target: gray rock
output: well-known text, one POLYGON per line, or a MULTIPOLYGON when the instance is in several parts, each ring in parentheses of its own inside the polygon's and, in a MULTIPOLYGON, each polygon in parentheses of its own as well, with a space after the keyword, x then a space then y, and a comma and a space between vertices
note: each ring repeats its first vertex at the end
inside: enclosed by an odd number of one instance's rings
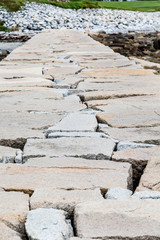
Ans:
POLYGON ((125 141, 120 141, 117 146, 117 151, 118 151, 131 148, 131 149, 138 148, 147 148, 155 146, 156 145, 150 144, 137 143, 133 142, 125 141))
POLYGON ((128 190, 129 189, 117 188, 113 188, 109 189, 105 195, 105 198, 108 199, 117 199, 130 198, 132 194, 132 191, 128 190))
POLYGON ((25 225, 27 235, 30 240, 64 240, 68 239, 73 236, 73 231, 69 220, 66 220, 66 213, 62 210, 50 209, 46 209, 38 208, 40 209, 33 210, 28 213, 27 219, 25 225))
POLYGON ((137 192, 133 194, 132 198, 145 199, 160 199, 160 192, 158 191, 139 191, 141 192, 137 192))
POLYGON ((90 137, 94 138, 92 137, 97 138, 106 138, 108 137, 104 134, 99 132, 55 132, 48 134, 47 138, 48 137, 49 138, 53 138, 68 137, 90 137))

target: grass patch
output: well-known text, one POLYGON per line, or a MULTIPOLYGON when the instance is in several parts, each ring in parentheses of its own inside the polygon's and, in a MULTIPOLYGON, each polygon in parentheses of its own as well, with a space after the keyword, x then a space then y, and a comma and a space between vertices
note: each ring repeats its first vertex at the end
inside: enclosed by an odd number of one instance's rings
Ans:
POLYGON ((5 22, 4 21, 0 21, 0 31, 9 32, 11 30, 6 27, 4 25, 5 22))
MULTIPOLYGON (((71 9, 75 9, 94 8, 103 8, 110 9, 138 11, 145 12, 149 12, 160 11, 160 0, 156 1, 149 1, 151 0, 146 1, 142 1, 126 2, 128 1, 120 2, 109 2, 105 1, 85 0, 72 0, 69 2, 56 2, 52 0, 29 0, 29 2, 33 2, 51 4, 62 8, 71 9)), ((5 8, 9 11, 15 11, 20 10, 21 6, 25 5, 26 0, 0 0, 0 6, 4 7, 5 8)))

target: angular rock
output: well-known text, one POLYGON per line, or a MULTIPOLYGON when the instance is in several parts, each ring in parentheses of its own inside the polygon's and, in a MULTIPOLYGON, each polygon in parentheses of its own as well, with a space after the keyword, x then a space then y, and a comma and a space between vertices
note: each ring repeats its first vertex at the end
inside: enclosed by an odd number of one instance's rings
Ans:
POLYGON ((71 191, 63 190, 57 190, 53 188, 40 188, 35 190, 30 200, 30 203, 31 209, 42 208, 49 208, 62 209, 68 212, 68 213, 72 213, 74 209, 75 206, 79 203, 80 203, 92 200, 93 201, 103 200, 103 198, 100 189, 88 190, 69 190, 71 191))
POLYGON ((117 151, 120 151, 125 149, 129 149, 142 148, 148 148, 156 146, 152 144, 135 143, 135 142, 120 141, 117 146, 117 151))
POLYGON ((160 128, 159 126, 155 127, 150 127, 132 128, 113 128, 109 127, 105 124, 99 124, 99 131, 104 133, 112 138, 118 140, 116 141, 121 141, 123 138, 123 141, 128 141, 145 143, 154 144, 160 144, 160 128))
POLYGON ((133 192, 127 189, 119 188, 111 188, 113 189, 109 189, 105 195, 105 198, 108 199, 122 199, 126 198, 126 199, 131 197, 132 193, 133 192))
POLYGON ((66 214, 65 212, 61 210, 51 209, 44 209, 38 208, 40 209, 33 210, 28 213, 27 219, 25 224, 26 232, 28 236, 29 239, 34 240, 62 240, 68 239, 73 236, 73 231, 69 220, 66 220, 66 214))
POLYGON ((149 191, 143 191, 137 192, 132 195, 132 198, 145 199, 160 199, 160 191, 151 191, 147 190, 149 191))
POLYGON ((112 140, 105 138, 91 138, 85 137, 81 138, 63 137, 65 138, 49 139, 44 139, 40 140, 32 139, 27 140, 27 142, 24 148, 24 158, 27 159, 32 157, 49 156, 56 156, 60 157, 64 156, 83 157, 89 159, 110 159, 115 146, 115 144, 112 140))
MULTIPOLYGON (((19 232, 24 232, 24 225, 25 219, 29 210, 29 195, 25 194, 21 192, 7 192, 3 191, 1 192, 0 193, 0 197, 1 201, 0 202, 0 218, 2 222, 6 223, 10 226, 17 230, 19 232)), ((8 181, 8 185, 10 185, 10 189, 12 189, 12 187, 10 183, 8 181)))
POLYGON ((8 147, 2 146, 0 146, 0 162, 3 163, 14 163, 15 161, 15 160, 17 153, 18 149, 8 147))
POLYGON ((64 118, 58 123, 54 126, 49 128, 48 131, 49 132, 59 132, 57 131, 63 132, 61 131, 67 132, 69 131, 74 132, 78 131, 79 132, 92 132, 96 131, 97 127, 97 121, 94 115, 93 114, 77 113, 72 113, 70 114, 64 118))
POLYGON ((100 202, 88 202, 76 205, 75 212, 74 221, 77 234, 78 237, 83 238, 114 239, 144 239, 158 239, 160 236, 160 200, 146 199, 148 200, 133 199, 111 200, 107 199, 100 202))
POLYGON ((19 234, 4 224, 5 223, 0 222, 0 239, 3 240, 22 240, 22 239, 19 234))
POLYGON ((160 151, 158 151, 156 156, 152 157, 148 162, 147 167, 146 167, 144 172, 140 180, 139 186, 137 187, 136 191, 160 191, 160 179, 159 170, 160 168, 159 163, 160 155, 160 151))
POLYGON ((106 190, 109 188, 119 187, 126 188, 132 188, 132 168, 130 164, 126 163, 118 163, 110 161, 106 161, 101 165, 99 162, 95 168, 94 164, 91 168, 90 166, 95 163, 88 159, 89 163, 84 164, 84 160, 76 166, 76 160, 74 164, 70 166, 70 164, 62 166, 62 162, 59 168, 57 162, 56 167, 28 167, 24 165, 19 165, 11 164, 3 165, 5 164, 0 165, 0 187, 6 190, 11 190, 22 191, 31 194, 37 188, 41 188, 42 186, 45 188, 65 189, 67 190, 71 189, 76 190, 81 190, 98 188, 106 190))

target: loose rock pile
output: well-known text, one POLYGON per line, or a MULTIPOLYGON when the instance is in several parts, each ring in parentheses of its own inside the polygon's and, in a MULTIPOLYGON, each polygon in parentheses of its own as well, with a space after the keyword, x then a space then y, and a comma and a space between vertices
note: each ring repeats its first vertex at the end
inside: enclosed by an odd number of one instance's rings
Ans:
POLYGON ((87 29, 91 29, 96 31, 100 30, 104 30, 108 33, 117 33, 121 32, 125 33, 129 31, 152 32, 159 31, 160 27, 160 12, 148 13, 125 11, 114 10, 104 9, 79 9, 81 10, 62 9, 51 5, 31 3, 26 5, 24 9, 15 13, 9 13, 4 10, 0 9, 0 20, 5 21, 8 28, 15 29, 19 28, 20 30, 25 32, 34 31, 39 31, 43 29, 59 29, 63 28, 72 29, 80 29, 82 30, 87 29))
POLYGON ((23 45, 17 48, 0 63, 0 95, 1 99, 0 112, 0 163, 0 240, 23 240, 28 238, 32 240, 63 240, 136 239, 160 239, 160 188, 159 184, 160 126, 160 110, 159 94, 160 90, 159 77, 151 70, 144 69, 134 61, 114 52, 109 48, 95 41, 85 34, 75 30, 50 30, 38 34, 23 45))

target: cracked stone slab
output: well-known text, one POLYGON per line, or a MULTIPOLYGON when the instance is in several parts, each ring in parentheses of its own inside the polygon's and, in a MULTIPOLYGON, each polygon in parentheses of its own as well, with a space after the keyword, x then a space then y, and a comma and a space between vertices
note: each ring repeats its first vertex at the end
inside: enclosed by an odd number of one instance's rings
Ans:
POLYGON ((70 96, 63 98, 63 94, 64 90, 63 91, 57 90, 42 90, 44 89, 38 90, 33 90, 32 88, 32 91, 22 91, 1 93, 1 101, 2 105, 0 107, 0 111, 8 111, 29 112, 42 112, 46 113, 63 112, 67 112, 78 111, 86 108, 86 106, 81 103, 79 97, 75 96, 70 96))
POLYGON ((96 118, 93 114, 81 113, 71 113, 65 117, 59 122, 54 126, 49 128, 48 131, 49 132, 77 132, 95 132, 97 128, 97 122, 96 118))
MULTIPOLYGON (((43 167, 37 166, 34 167, 30 166, 10 164, 5 165, 0 163, 0 188, 7 190, 11 189, 17 191, 22 191, 31 194, 37 188, 41 188, 42 186, 45 188, 50 188, 72 190, 80 190, 93 189, 98 188, 107 190, 109 188, 119 187, 126 188, 132 188, 132 166, 128 163, 118 163, 110 161, 105 161, 96 163, 96 160, 93 162, 89 160, 85 164, 85 160, 81 160, 77 163, 75 159, 74 163, 70 158, 70 161, 62 166, 62 161, 58 164, 58 159, 54 166, 43 167)), ((62 160, 65 162, 65 159, 62 160)))
POLYGON ((30 202, 31 209, 42 208, 49 208, 62 209, 66 211, 71 214, 73 211, 75 206, 79 203, 92 200, 93 201, 103 200, 103 197, 101 193, 100 189, 88 190, 69 190, 71 191, 63 190, 57 190, 53 188, 38 188, 40 189, 36 189, 31 197, 30 202))
POLYGON ((33 210, 28 213, 27 219, 25 225, 27 235, 29 239, 34 240, 56 240, 56 239, 60 240, 64 240, 68 239, 73 236, 73 230, 71 225, 70 220, 66 220, 66 213, 62 210, 52 209, 48 209, 38 208, 40 209, 33 210))
MULTIPOLYGON (((29 210, 29 195, 25 194, 21 192, 8 192, 2 191, 4 192, 0 192, 0 200, 1 198, 0 205, 0 218, 2 222, 3 222, 12 228, 19 232, 24 232, 24 224, 27 214, 29 210)), ((11 185, 10 188, 11 189, 12 189, 11 185)), ((8 184, 10 184, 9 181, 8 184)))
POLYGON ((3 163, 14 163, 15 161, 16 156, 19 150, 20 149, 17 149, 9 147, 4 146, 0 146, 0 162, 3 163))
POLYGON ((77 236, 83 238, 114 239, 112 238, 125 239, 144 239, 144 235, 146 239, 158 239, 160 236, 160 200, 147 199, 147 200, 134 199, 112 200, 107 199, 99 202, 88 202, 77 205, 75 209, 74 220, 77 236))
POLYGON ((159 168, 160 170, 159 164, 160 152, 158 148, 156 155, 151 158, 150 159, 148 162, 147 167, 146 167, 144 172, 140 180, 139 186, 137 187, 136 191, 146 191, 150 190, 155 191, 160 191, 160 183, 159 168))
POLYGON ((58 121, 62 119, 63 115, 61 115, 54 113, 40 113, 16 112, 12 111, 14 112, 2 111, 4 112, 0 112, 0 123, 1 121, 0 128, 1 133, 0 137, 0 141, 1 145, 5 145, 10 146, 14 145, 14 142, 18 142, 18 145, 21 145, 21 143, 24 139, 31 138, 44 138, 44 136, 43 131, 58 121))
POLYGON ((63 137, 65 138, 49 139, 28 139, 26 144, 24 148, 24 158, 27 159, 32 157, 45 156, 51 156, 49 157, 55 156, 60 157, 64 156, 83 157, 89 159, 110 159, 113 151, 115 147, 115 143, 111 140, 106 138, 91 138, 85 137, 81 138, 63 137))
POLYGON ((122 139, 125 141, 139 142, 143 143, 158 144, 159 146, 160 142, 160 126, 154 127, 150 127, 132 128, 113 128, 109 127, 105 124, 99 124, 99 131, 104 133, 112 138, 118 140, 116 141, 121 141, 122 139))
POLYGON ((0 239, 3 240, 22 240, 22 239, 19 234, 15 231, 11 229, 11 228, 4 224, 5 223, 0 222, 0 239))
POLYGON ((159 110, 160 104, 158 95, 154 96, 143 96, 131 97, 116 99, 112 99, 108 100, 108 105, 100 106, 99 105, 98 109, 104 112, 102 113, 98 113, 96 116, 98 120, 99 123, 103 123, 113 127, 120 128, 124 128, 145 127, 155 127, 160 125, 160 114, 159 110))

